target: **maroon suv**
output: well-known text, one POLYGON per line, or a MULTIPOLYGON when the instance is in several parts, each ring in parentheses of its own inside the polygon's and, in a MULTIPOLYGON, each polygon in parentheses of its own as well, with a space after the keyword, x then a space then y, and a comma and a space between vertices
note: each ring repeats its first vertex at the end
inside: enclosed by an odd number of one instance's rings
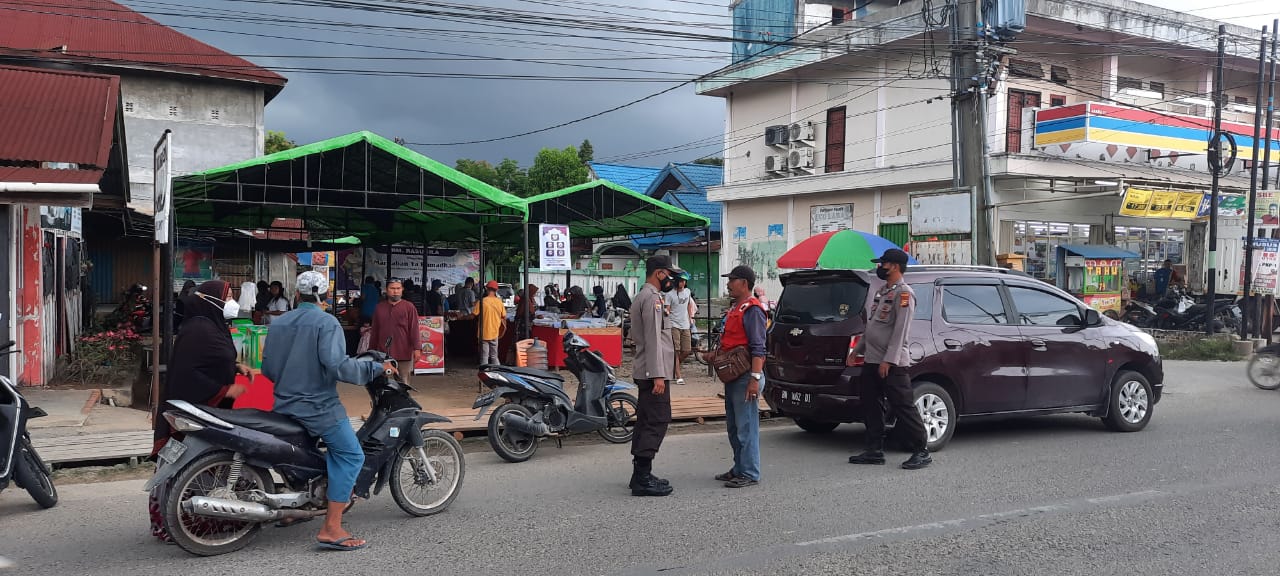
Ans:
MULTIPOLYGON (((917 296, 917 308, 910 332, 911 376, 919 409, 927 429, 929 450, 938 450, 950 440, 958 418, 1078 412, 1100 417, 1110 430, 1135 431, 1145 428, 1162 393, 1163 370, 1155 339, 1131 326, 1105 318, 1062 290, 1022 274, 998 268, 947 266, 914 266, 903 276, 917 296)), ((859 421, 857 379, 863 368, 861 358, 849 355, 865 327, 869 293, 884 284, 869 272, 818 270, 783 274, 783 288, 768 339, 766 399, 773 411, 792 418, 803 430, 828 433, 842 423, 859 421)))

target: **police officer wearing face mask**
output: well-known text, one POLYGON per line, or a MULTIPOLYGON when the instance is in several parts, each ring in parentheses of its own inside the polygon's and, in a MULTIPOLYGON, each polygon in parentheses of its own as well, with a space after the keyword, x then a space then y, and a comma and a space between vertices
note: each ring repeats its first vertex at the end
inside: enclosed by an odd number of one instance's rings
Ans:
POLYGON ((664 439, 671 419, 670 385, 674 367, 675 352, 670 321, 663 293, 672 290, 675 277, 684 271, 675 267, 668 255, 655 255, 646 260, 646 282, 639 291, 630 309, 631 328, 630 335, 635 344, 635 355, 633 365, 633 377, 638 388, 637 418, 631 452, 633 456, 633 473, 629 485, 634 496, 666 496, 672 493, 672 487, 668 481, 652 474, 652 463, 664 439))
POLYGON ((900 249, 888 249, 877 260, 876 276, 886 283, 875 294, 864 334, 851 354, 864 355, 865 361, 859 381, 860 399, 866 430, 866 451, 849 458, 849 463, 880 465, 886 464, 883 450, 884 424, 880 398, 887 399, 891 411, 897 418, 897 424, 905 433, 912 455, 901 467, 910 470, 923 468, 932 463, 927 447, 927 435, 921 417, 914 403, 914 395, 908 373, 910 358, 908 347, 909 330, 916 304, 913 289, 902 279, 910 257, 900 249))

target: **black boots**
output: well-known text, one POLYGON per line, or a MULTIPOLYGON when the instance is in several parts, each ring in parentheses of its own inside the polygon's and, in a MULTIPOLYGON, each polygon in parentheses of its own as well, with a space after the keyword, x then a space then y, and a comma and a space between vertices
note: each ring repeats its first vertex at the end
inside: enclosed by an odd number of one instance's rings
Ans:
POLYGON ((633 496, 666 496, 672 493, 673 489, 668 481, 655 476, 651 473, 652 459, 636 457, 633 461, 633 473, 629 485, 633 496))
POLYGON ((916 470, 926 467, 932 463, 932 458, 927 450, 919 450, 921 451, 914 452, 910 458, 901 464, 901 468, 909 470, 916 470))
POLYGON ((886 461, 882 449, 868 449, 861 453, 850 457, 848 461, 852 464, 884 465, 886 461))

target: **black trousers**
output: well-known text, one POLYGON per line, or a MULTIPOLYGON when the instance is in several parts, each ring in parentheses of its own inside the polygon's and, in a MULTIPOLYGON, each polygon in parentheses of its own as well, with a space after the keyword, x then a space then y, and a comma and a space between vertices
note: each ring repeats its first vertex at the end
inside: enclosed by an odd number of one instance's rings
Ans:
POLYGON ((654 380, 635 380, 638 390, 637 418, 631 451, 634 457, 652 460, 656 456, 665 437, 672 418, 670 395, 670 380, 667 381, 667 387, 663 394, 654 394, 654 380))
POLYGON ((888 377, 882 379, 879 375, 879 368, 877 364, 867 363, 863 368, 860 379, 860 399, 866 431, 866 445, 869 450, 882 450, 884 441, 884 414, 880 399, 887 399, 890 413, 896 417, 895 436, 906 442, 910 450, 914 452, 924 450, 927 444, 926 432, 920 415, 914 403, 914 395, 906 368, 894 366, 889 369, 888 377))

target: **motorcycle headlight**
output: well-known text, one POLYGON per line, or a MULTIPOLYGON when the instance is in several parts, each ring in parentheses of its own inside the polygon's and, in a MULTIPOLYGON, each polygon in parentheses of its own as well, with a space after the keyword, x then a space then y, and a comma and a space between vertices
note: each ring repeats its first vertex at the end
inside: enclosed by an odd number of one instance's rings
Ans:
POLYGON ((164 417, 175 431, 182 432, 192 432, 202 430, 206 427, 199 422, 175 413, 165 413, 164 417))

